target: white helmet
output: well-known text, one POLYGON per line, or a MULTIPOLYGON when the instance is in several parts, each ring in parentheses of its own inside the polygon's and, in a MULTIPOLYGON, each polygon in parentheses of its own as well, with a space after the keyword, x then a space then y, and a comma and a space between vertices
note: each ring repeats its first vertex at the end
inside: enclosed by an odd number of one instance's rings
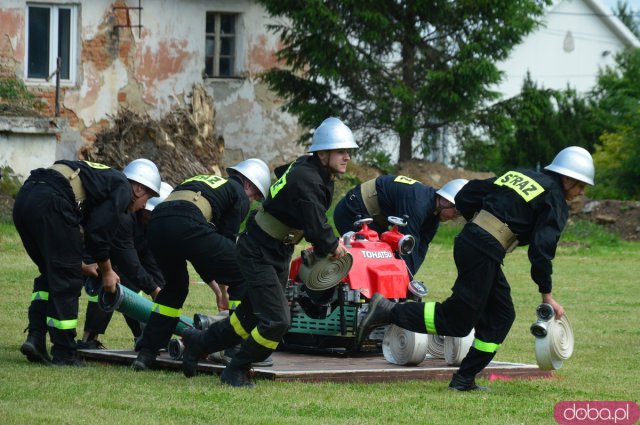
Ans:
POLYGON ((150 160, 142 158, 134 160, 125 167, 123 171, 127 178, 143 185, 155 193, 155 197, 159 196, 161 183, 161 178, 157 166, 150 160))
POLYGON ((263 196, 263 199, 267 197, 268 192, 271 182, 271 173, 266 163, 260 159, 254 158, 249 158, 249 159, 242 161, 234 166, 226 168, 227 173, 231 175, 231 169, 241 174, 257 187, 263 196))
POLYGON ((593 160, 591 154, 584 148, 576 146, 571 146, 561 150, 555 157, 551 163, 543 168, 585 183, 590 185, 594 185, 594 181, 595 169, 593 160))
POLYGON ((160 192, 158 197, 150 198, 145 205, 145 209, 149 211, 153 211, 156 206, 167 198, 168 195, 173 191, 173 187, 169 184, 165 182, 161 182, 160 192))
POLYGON ((315 131, 313 135, 312 143, 309 149, 309 152, 313 152, 325 150, 358 148, 351 130, 340 119, 333 117, 325 119, 315 131))
POLYGON ((468 183, 468 179, 458 178, 459 179, 454 179, 448 182, 440 189, 436 191, 436 193, 455 205, 455 197, 461 188, 468 183))

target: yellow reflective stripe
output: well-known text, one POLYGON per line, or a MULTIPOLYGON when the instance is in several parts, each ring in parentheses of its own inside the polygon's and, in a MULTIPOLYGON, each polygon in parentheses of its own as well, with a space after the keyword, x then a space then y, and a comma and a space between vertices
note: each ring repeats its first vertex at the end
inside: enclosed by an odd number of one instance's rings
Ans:
POLYGON ((82 161, 90 167, 96 169, 109 169, 110 167, 106 165, 99 163, 98 163, 84 160, 82 161))
POLYGON ((528 202, 544 192, 544 188, 538 183, 530 177, 515 171, 508 171, 500 177, 495 180, 494 184, 507 187, 513 190, 527 202, 528 202))
POLYGON ((230 323, 237 335, 238 335, 243 339, 247 339, 249 336, 249 334, 244 328, 240 322, 236 314, 234 312, 230 317, 230 323))
POLYGON ((198 175, 185 180, 182 184, 190 182, 201 182, 206 184, 212 188, 215 189, 226 183, 227 181, 226 179, 220 176, 212 175, 198 175))
POLYGON ((37 292, 33 292, 31 297, 31 301, 37 300, 41 300, 46 301, 49 299, 49 293, 46 291, 35 291, 37 292))
POLYGON ((178 309, 154 303, 152 307, 152 312, 154 312, 160 314, 164 316, 171 317, 173 318, 180 317, 181 313, 181 309, 178 309))
POLYGON ((435 310, 436 302, 429 302, 425 303, 424 310, 424 314, 425 326, 428 334, 437 334, 435 323, 435 310))
POLYGON ((272 198, 276 198, 275 197, 281 189, 285 186, 287 182, 287 178, 286 178, 288 173, 291 169, 294 163, 292 162, 284 174, 275 182, 271 185, 270 190, 270 194, 272 198))
POLYGON ((62 320, 58 320, 47 316, 47 326, 62 330, 76 329, 78 320, 76 319, 62 320))
POLYGON ((279 342, 271 340, 265 338, 260 335, 257 328, 254 328, 251 333, 251 335, 253 338, 258 344, 263 346, 269 349, 274 350, 276 349, 279 343, 279 342))
POLYGON ((229 300, 229 308, 232 310, 236 309, 241 303, 241 300, 229 300))
POLYGON ((97 303, 98 301, 98 297, 97 295, 95 296, 89 296, 88 298, 88 302, 90 302, 97 303))
POLYGON ((473 343, 473 347, 480 351, 486 352, 488 353, 492 353, 496 352, 499 348, 501 344, 499 344, 487 342, 482 341, 478 339, 474 339, 473 343))
POLYGON ((411 185, 417 183, 418 181, 411 178, 405 176, 399 175, 394 180, 394 182, 406 184, 411 185))

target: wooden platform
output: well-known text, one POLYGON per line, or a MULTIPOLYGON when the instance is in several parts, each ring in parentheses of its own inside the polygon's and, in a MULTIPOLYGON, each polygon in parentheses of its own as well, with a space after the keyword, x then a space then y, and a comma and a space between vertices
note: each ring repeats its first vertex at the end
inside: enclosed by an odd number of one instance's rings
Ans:
MULTIPOLYGON (((337 355, 324 355, 306 354, 278 351, 273 354, 274 366, 254 369, 256 378, 282 381, 327 382, 373 382, 411 380, 449 380, 457 367, 447 366, 444 360, 428 358, 418 366, 400 366, 391 364, 384 359, 383 354, 353 357, 337 355)), ((553 376, 551 371, 540 370, 537 365, 494 361, 479 375, 491 380, 500 379, 516 379, 549 378, 553 376)), ((137 353, 129 350, 79 350, 78 354, 88 360, 129 365, 135 360, 137 353)), ((161 353, 156 362, 156 368, 171 369, 181 372, 181 361, 172 360, 167 353, 161 353)), ((199 371, 203 373, 218 374, 224 369, 224 365, 202 360, 199 364, 199 371)))

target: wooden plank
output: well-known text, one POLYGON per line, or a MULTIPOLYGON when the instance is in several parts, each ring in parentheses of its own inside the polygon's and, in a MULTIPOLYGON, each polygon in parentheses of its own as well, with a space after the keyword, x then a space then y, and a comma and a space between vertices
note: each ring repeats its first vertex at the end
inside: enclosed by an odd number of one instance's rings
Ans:
MULTIPOLYGON (((275 364, 271 367, 254 368, 256 378, 282 381, 325 382, 376 382, 418 380, 449 380, 453 372, 457 370, 457 366, 448 366, 444 360, 428 358, 418 366, 401 366, 388 363, 382 355, 348 356, 303 354, 277 351, 272 356, 275 364)), ((500 379, 518 379, 549 378, 553 376, 553 371, 542 371, 535 365, 494 361, 479 375, 491 380, 500 379)), ((122 364, 131 364, 138 354, 128 350, 79 350, 78 354, 88 360, 122 364)), ((181 361, 172 360, 165 351, 157 359, 156 368, 181 371, 181 361)), ((209 374, 220 374, 225 366, 221 364, 203 360, 199 364, 198 371, 209 374)))

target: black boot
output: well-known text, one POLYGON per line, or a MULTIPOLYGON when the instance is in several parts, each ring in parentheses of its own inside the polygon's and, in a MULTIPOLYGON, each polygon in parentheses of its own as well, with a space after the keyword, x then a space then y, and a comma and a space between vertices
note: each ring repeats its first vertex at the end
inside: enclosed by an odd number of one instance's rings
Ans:
POLYGON ((454 391, 485 391, 489 389, 486 387, 477 385, 475 381, 475 377, 469 378, 464 377, 458 373, 454 373, 451 381, 448 388, 454 391))
POLYGON ((144 348, 142 348, 139 352, 137 357, 132 364, 132 368, 136 371, 144 371, 152 367, 155 362, 156 357, 156 353, 144 348))
MULTIPOLYGON (((221 363, 227 366, 231 361, 233 357, 240 349, 240 345, 236 345, 236 346, 228 348, 226 350, 213 353, 209 355, 207 359, 213 362, 221 363)), ((271 355, 260 361, 255 361, 251 363, 251 367, 257 368, 260 367, 273 367, 274 361, 271 355)))
POLYGON ((85 367, 87 366, 86 362, 75 354, 70 354, 59 357, 53 357, 52 362, 52 366, 62 366, 81 367, 85 367))
POLYGON ((356 340, 357 344, 361 344, 365 337, 371 329, 381 326, 386 325, 390 323, 391 310, 395 307, 396 303, 388 300, 379 293, 375 293, 371 299, 368 308, 368 312, 358 327, 357 336, 356 340))
POLYGON ((205 353, 205 349, 200 342, 200 338, 203 331, 193 328, 186 328, 182 335, 182 341, 184 345, 184 349, 182 359, 182 368, 184 376, 189 378, 195 376, 197 372, 198 363, 205 353))
POLYGON ((36 335, 33 333, 29 333, 26 340, 20 348, 21 353, 25 355, 30 362, 41 363, 47 365, 51 365, 52 360, 51 359, 47 352, 45 337, 36 335))
POLYGON ((236 368, 229 365, 223 370, 220 376, 220 379, 222 383, 235 387, 244 387, 251 388, 255 387, 251 370, 248 368, 236 368))

